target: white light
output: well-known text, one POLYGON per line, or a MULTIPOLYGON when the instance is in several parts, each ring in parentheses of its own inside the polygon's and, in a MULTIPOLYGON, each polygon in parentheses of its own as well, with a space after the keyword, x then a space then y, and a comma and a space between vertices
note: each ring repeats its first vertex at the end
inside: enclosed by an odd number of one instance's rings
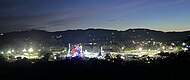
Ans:
POLYGON ((187 51, 189 49, 187 48, 183 48, 184 51, 187 51))
POLYGON ((163 46, 162 49, 165 49, 165 46, 163 46))
POLYGON ((1 52, 1 54, 4 54, 4 52, 1 52))
POLYGON ((124 50, 124 46, 123 45, 122 50, 124 50))
POLYGON ((11 54, 11 53, 10 49, 7 53, 11 54))
POLYGON ((12 52, 15 52, 13 49, 12 52))
POLYGON ((187 43, 182 43, 183 46, 187 45, 185 44, 187 43))
POLYGON ((139 48, 139 51, 142 51, 142 48, 139 48))
POLYGON ((135 41, 131 41, 133 42, 134 45, 135 43, 135 41))
POLYGON ((174 46, 176 44, 172 43, 170 44, 174 46))
POLYGON ((170 45, 169 49, 173 49, 172 45, 171 47, 170 45))
POLYGON ((157 43, 154 41, 153 44, 154 45, 157 43))
POLYGON ((57 59, 56 55, 55 57, 54 55, 54 59, 57 59))
POLYGON ((24 53, 24 55, 30 55, 28 53, 24 53))
POLYGON ((125 59, 125 57, 123 56, 119 57, 122 59, 125 59))
POLYGON ((27 52, 27 50, 25 49, 21 50, 24 52, 27 52))
POLYGON ((3 36, 5 34, 1 33, 0 35, 3 36))
POLYGON ((33 52, 33 49, 31 48, 27 51, 29 52, 33 52))
POLYGON ((41 49, 37 50, 40 51, 41 51, 41 49))
POLYGON ((157 53, 161 53, 161 51, 157 51, 157 53))
POLYGON ((91 58, 92 56, 92 54, 86 50, 84 52, 85 57, 91 58))

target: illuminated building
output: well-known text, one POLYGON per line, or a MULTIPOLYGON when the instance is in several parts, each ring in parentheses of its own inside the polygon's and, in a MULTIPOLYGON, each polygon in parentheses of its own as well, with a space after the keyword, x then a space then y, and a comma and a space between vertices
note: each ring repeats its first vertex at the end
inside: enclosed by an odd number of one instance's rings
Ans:
POLYGON ((84 56, 82 50, 82 46, 78 44, 79 45, 72 45, 72 48, 69 42, 69 47, 68 52, 66 56, 67 57, 83 57, 84 56))

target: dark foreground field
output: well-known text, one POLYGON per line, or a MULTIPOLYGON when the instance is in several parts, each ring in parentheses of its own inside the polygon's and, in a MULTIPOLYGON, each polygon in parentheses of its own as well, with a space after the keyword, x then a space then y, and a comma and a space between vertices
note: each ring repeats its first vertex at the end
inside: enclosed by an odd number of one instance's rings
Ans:
POLYGON ((100 80, 109 80, 107 79, 116 80, 153 80, 157 79, 162 80, 187 80, 190 78, 189 73, 190 75, 190 68, 189 53, 182 53, 181 55, 170 57, 166 59, 155 61, 150 62, 152 63, 137 62, 139 61, 129 62, 124 62, 120 60, 114 60, 114 62, 110 61, 101 60, 93 59, 88 60, 80 59, 73 59, 58 61, 46 61, 38 60, 40 61, 35 61, 35 63, 31 63, 31 60, 21 60, 11 63, 1 62, 0 71, 0 75, 3 80, 10 79, 50 79, 54 80, 59 79, 59 80, 70 79, 74 79, 81 80, 85 79, 89 80, 93 79, 100 80))

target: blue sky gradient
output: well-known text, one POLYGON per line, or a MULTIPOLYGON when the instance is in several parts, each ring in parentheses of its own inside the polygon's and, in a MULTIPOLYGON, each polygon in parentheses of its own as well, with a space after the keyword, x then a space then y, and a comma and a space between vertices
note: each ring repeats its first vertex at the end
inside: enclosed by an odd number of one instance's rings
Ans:
POLYGON ((40 29, 50 31, 61 31, 71 29, 80 29, 95 28, 99 28, 119 30, 125 30, 131 28, 146 28, 165 31, 183 31, 190 30, 190 15, 189 17, 190 11, 190 0, 0 0, 0 32, 8 32, 17 30, 36 29, 40 29))

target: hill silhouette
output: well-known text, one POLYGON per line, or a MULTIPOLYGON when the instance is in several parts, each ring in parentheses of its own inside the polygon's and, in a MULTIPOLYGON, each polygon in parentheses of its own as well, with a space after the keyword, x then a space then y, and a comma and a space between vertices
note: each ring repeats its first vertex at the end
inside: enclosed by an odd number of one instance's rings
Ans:
POLYGON ((190 32, 190 31, 178 32, 165 32, 147 29, 130 29, 123 31, 112 30, 100 29, 88 29, 84 30, 72 30, 53 32, 49 32, 42 30, 30 30, 13 32, 5 33, 4 34, 0 36, 0 44, 1 48, 0 49, 11 47, 20 47, 30 43, 28 42, 33 42, 33 45, 39 46, 39 44, 42 46, 46 47, 53 46, 59 46, 68 45, 68 43, 97 43, 101 45, 112 44, 127 44, 127 45, 132 43, 132 41, 140 42, 141 41, 156 41, 166 43, 174 43, 177 45, 178 45, 185 41, 187 38, 190 32))

